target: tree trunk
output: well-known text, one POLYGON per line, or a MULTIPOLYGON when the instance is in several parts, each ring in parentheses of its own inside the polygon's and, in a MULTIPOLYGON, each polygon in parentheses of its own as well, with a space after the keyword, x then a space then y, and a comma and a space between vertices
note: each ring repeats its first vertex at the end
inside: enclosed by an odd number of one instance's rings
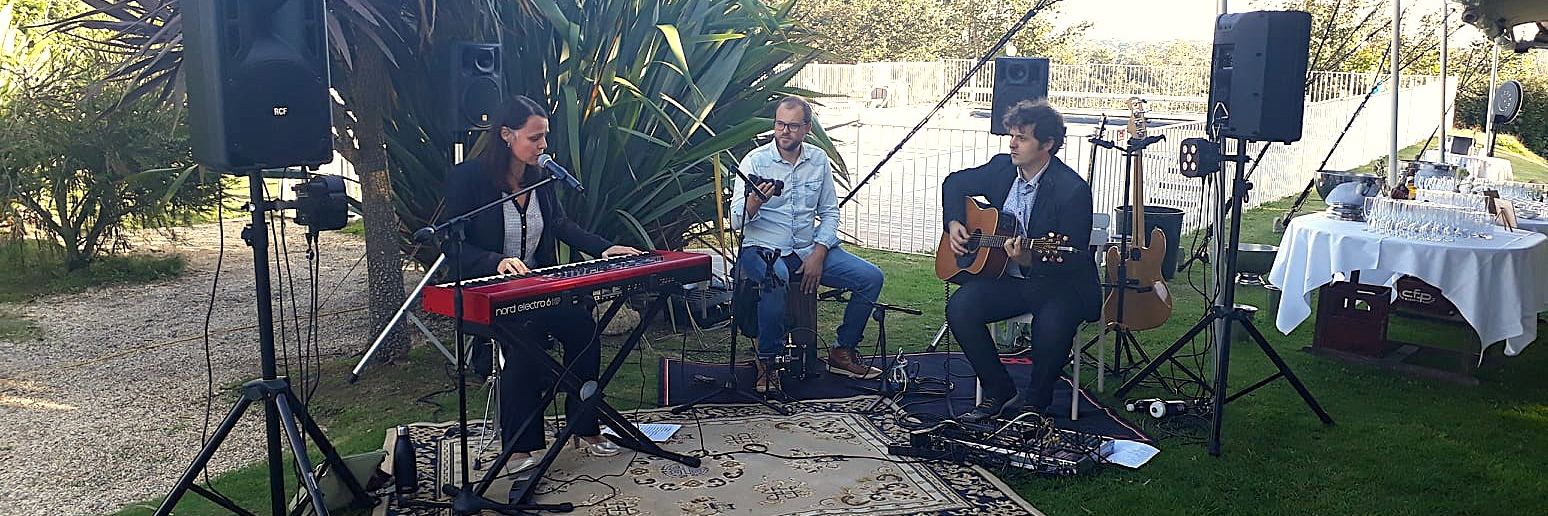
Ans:
MULTIPOLYGON (((355 95, 351 107, 358 120, 354 133, 358 146, 357 161, 353 163, 361 181, 367 260, 369 306, 374 330, 369 337, 374 338, 387 324, 406 298, 403 280, 399 222, 394 206, 384 138, 384 124, 390 87, 386 61, 380 50, 371 45, 362 45, 355 62, 357 68, 349 75, 355 95)), ((407 355, 408 341, 400 324, 384 343, 378 354, 381 359, 389 363, 407 355)))

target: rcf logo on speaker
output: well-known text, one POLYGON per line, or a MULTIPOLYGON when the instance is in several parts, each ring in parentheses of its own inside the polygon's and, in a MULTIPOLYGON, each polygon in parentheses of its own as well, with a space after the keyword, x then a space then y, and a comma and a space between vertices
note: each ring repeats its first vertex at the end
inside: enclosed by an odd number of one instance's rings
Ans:
POLYGON ((284 106, 277 106, 271 109, 274 116, 286 116, 288 113, 288 107, 284 106))

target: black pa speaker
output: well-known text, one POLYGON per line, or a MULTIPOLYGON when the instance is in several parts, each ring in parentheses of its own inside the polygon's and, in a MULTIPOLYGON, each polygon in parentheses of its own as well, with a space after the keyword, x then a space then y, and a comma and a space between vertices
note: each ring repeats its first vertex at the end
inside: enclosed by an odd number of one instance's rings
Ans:
POLYGON ((990 133, 997 135, 1008 135, 1002 119, 1010 107, 1021 101, 1041 99, 1048 97, 1049 69, 1049 60, 1045 58, 1023 57, 1000 57, 995 59, 995 66, 990 127, 990 133))
POLYGON ((330 84, 323 0, 185 0, 182 5, 185 75, 194 158, 199 163, 223 172, 296 166, 316 166, 333 160, 330 84))
POLYGON ((489 129, 491 112, 503 102, 501 82, 501 49, 500 44, 467 42, 453 42, 448 49, 445 62, 449 69, 445 85, 445 96, 446 130, 454 136, 459 136, 464 132, 489 129))
POLYGON ((1219 15, 1215 24, 1208 111, 1210 120, 1220 120, 1222 136, 1261 142, 1295 142, 1302 138, 1306 73, 1308 62, 1311 14, 1300 11, 1257 11, 1219 15))

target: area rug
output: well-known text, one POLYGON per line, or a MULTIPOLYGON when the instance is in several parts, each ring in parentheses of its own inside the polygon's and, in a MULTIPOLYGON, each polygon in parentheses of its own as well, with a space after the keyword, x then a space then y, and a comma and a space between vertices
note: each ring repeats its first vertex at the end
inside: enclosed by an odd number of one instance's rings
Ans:
MULTIPOLYGON (((960 352, 933 352, 908 354, 910 376, 924 380, 897 397, 896 402, 911 414, 923 414, 949 418, 971 410, 975 404, 975 379, 971 367, 960 352), (951 378, 949 394, 945 387, 951 378)), ((1078 420, 1070 420, 1070 406, 1074 384, 1068 376, 1064 376, 1055 384, 1052 415, 1056 427, 1120 439, 1151 443, 1153 439, 1084 388, 1074 398, 1078 404, 1078 420)), ((660 360, 658 404, 665 406, 682 404, 713 393, 724 383, 730 371, 724 363, 706 363, 665 357, 660 360)), ((785 397, 797 400, 852 397, 874 393, 878 385, 876 380, 864 381, 825 372, 818 377, 801 380, 787 378, 783 381, 785 397)), ((1001 360, 1020 389, 1028 391, 1032 364, 1029 352, 1001 354, 1001 360)), ((751 362, 741 362, 734 370, 741 385, 750 390, 756 379, 756 370, 751 362)), ((709 397, 708 402, 746 402, 744 398, 728 392, 709 397)), ((872 364, 879 367, 886 364, 878 359, 872 364)))
MULTIPOLYGON (((801 412, 781 417, 755 405, 708 405, 681 415, 662 409, 639 411, 628 416, 636 423, 669 423, 683 425, 662 448, 702 458, 699 468, 627 451, 617 457, 597 458, 566 448, 537 489, 536 503, 575 503, 575 514, 594 516, 680 514, 698 516, 735 515, 1042 515, 1000 480, 982 468, 893 457, 886 454, 887 443, 901 440, 907 432, 896 426, 892 416, 860 415, 875 397, 858 397, 834 400, 810 400, 793 409, 801 412)), ((452 479, 455 474, 455 424, 411 424, 415 444, 421 497, 441 496, 439 485, 452 479)), ((378 516, 450 514, 440 509, 404 509, 391 500, 375 509, 378 516)), ((496 446, 477 454, 485 464, 499 454, 496 446)), ((509 493, 510 481, 497 482, 489 493, 509 493)))

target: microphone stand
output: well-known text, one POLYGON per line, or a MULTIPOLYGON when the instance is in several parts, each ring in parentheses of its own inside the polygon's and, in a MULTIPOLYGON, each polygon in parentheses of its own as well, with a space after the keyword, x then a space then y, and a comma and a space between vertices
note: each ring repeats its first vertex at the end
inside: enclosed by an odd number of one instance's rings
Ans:
MULTIPOLYGON (((488 511, 515 516, 531 511, 570 512, 575 508, 570 502, 556 504, 509 504, 496 502, 482 496, 481 489, 473 484, 470 473, 466 379, 466 363, 463 356, 465 344, 463 251, 465 239, 463 230, 466 223, 475 216, 554 181, 552 174, 537 182, 470 211, 450 218, 440 224, 423 228, 412 234, 415 242, 428 242, 441 235, 453 244, 457 250, 454 266, 453 298, 458 378, 457 382, 460 462, 460 486, 446 485, 441 487, 441 492, 453 498, 450 502, 412 500, 399 495, 398 504, 402 507, 425 508, 449 508, 455 516, 466 516, 488 511)), ((490 467, 490 471, 500 471, 509 459, 511 452, 509 448, 513 443, 502 443, 503 451, 490 467)), ((538 417, 529 417, 522 426, 522 430, 535 422, 542 423, 538 417)))
MULTIPOLYGON (((736 369, 737 361, 738 335, 740 331, 737 313, 737 298, 743 289, 743 269, 739 263, 733 266, 731 313, 728 328, 731 333, 730 350, 726 366, 728 379, 716 389, 686 403, 672 408, 671 413, 681 414, 725 393, 733 394, 745 400, 760 404, 779 415, 790 415, 787 410, 770 402, 766 395, 760 396, 743 388, 740 384, 736 369)), ((763 193, 748 177, 735 167, 729 167, 748 187, 752 194, 757 196, 766 203, 771 197, 763 193)), ((735 253, 736 261, 740 260, 743 230, 736 231, 737 248, 735 253)), ((745 203, 743 209, 743 228, 749 222, 745 203)), ((769 265, 768 272, 773 275, 772 267, 780 265, 777 260, 769 265)), ((779 374, 776 370, 765 374, 779 374)), ((754 340, 755 349, 758 343, 754 340)), ((733 191, 733 195, 739 194, 733 191)))
MULTIPOLYGON (((873 309, 871 316, 878 324, 878 354, 883 357, 890 357, 887 348, 886 314, 889 310, 915 316, 922 315, 922 311, 879 302, 868 302, 873 309)), ((890 381, 890 375, 892 370, 896 365, 901 356, 891 358, 882 373, 878 378, 878 386, 877 393, 879 397, 865 412, 873 412, 879 409, 883 402, 895 396, 897 392, 890 381)), ((852 297, 844 296, 852 291, 848 289, 834 289, 819 295, 819 300, 824 299, 847 303, 855 301, 852 297)))

